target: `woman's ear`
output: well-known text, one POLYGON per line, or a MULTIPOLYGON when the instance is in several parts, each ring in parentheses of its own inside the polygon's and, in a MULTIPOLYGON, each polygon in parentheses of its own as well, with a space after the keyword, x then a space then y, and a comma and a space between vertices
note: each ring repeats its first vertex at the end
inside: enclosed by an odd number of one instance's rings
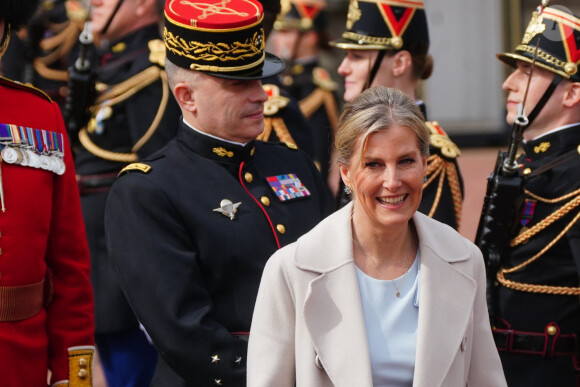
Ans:
POLYGON ((403 50, 396 53, 393 58, 393 65, 392 70, 393 76, 402 76, 411 68, 412 64, 412 58, 410 52, 403 50))
POLYGON ((345 184, 343 185, 350 187, 350 167, 345 166, 341 164, 339 164, 339 169, 343 183, 345 184))

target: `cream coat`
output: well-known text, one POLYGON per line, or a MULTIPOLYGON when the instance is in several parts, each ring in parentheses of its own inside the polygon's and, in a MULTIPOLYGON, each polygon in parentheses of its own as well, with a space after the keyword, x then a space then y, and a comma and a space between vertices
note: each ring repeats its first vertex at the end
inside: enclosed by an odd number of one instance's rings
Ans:
MULTIPOLYGON (((248 353, 248 387, 305 387, 341 386, 346 387, 364 387, 373 385, 366 333, 352 250, 350 215, 353 207, 349 204, 326 219, 296 242, 280 250, 268 261, 262 279, 252 322, 248 353)), ((486 307, 484 263, 478 248, 449 227, 417 212, 413 218, 418 233, 421 254, 417 351, 413 387, 457 386, 480 386, 484 387, 507 386, 492 337, 486 307)))

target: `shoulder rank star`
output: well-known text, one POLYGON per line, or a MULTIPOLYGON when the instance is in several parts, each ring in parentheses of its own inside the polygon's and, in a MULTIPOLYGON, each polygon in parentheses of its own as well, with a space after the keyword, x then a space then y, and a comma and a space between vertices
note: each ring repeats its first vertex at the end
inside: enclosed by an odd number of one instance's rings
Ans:
POLYGON ((233 203, 229 200, 227 199, 223 199, 220 203, 220 207, 218 208, 213 209, 213 211, 218 212, 230 218, 230 220, 234 220, 235 215, 237 211, 237 209, 241 204, 241 202, 233 203))

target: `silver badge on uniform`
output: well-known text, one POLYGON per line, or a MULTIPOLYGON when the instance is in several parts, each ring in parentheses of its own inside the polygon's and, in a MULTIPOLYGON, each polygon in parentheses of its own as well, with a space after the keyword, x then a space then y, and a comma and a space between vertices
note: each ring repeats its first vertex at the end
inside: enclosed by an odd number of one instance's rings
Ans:
POLYGON ((237 211, 237 209, 241 204, 241 202, 234 203, 228 199, 223 199, 220 203, 220 207, 213 209, 213 211, 218 212, 230 218, 230 220, 234 220, 235 215, 237 211))

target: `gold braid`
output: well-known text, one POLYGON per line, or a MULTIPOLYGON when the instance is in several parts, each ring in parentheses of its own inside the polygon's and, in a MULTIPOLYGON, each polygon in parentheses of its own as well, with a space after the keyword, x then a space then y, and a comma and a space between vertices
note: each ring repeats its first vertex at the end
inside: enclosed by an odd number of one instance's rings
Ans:
POLYGON ((536 234, 544 229, 568 213, 572 210, 580 205, 580 195, 579 195, 552 213, 532 227, 521 233, 517 236, 510 242, 510 246, 514 247, 528 240, 536 234))
POLYGON ((459 228, 461 220, 462 210, 462 206, 463 198, 461 193, 461 189, 458 176, 457 170, 453 162, 446 162, 447 174, 449 185, 451 191, 455 213, 456 218, 457 228, 459 228))
POLYGON ((100 158, 111 161, 129 163, 138 161, 137 151, 150 139, 157 129, 163 117, 169 98, 169 89, 167 77, 165 71, 155 66, 151 66, 140 73, 117 85, 101 95, 98 99, 99 107, 106 106, 112 106, 127 99, 142 89, 151 84, 159 78, 162 82, 162 98, 153 121, 145 133, 133 146, 130 153, 115 152, 106 150, 93 143, 85 127, 79 133, 79 141, 90 153, 100 158))
POLYGON ((436 193, 433 204, 428 214, 429 217, 433 217, 438 207, 442 193, 445 177, 447 177, 452 197, 456 222, 458 228, 460 224, 462 209, 462 197, 457 170, 453 162, 448 162, 439 155, 432 155, 428 158, 427 173, 426 171, 427 179, 422 188, 425 189, 438 177, 439 177, 436 193))
MULTIPOLYGON (((505 274, 509 274, 519 270, 535 261, 558 242, 580 218, 580 211, 574 217, 562 230, 555 238, 532 257, 518 265, 508 269, 502 267, 496 275, 498 281, 504 286, 508 288, 520 291, 535 293, 563 295, 580 295, 580 287, 568 287, 545 285, 522 283, 509 280, 505 278, 505 274)), ((580 204, 580 189, 554 199, 546 199, 525 190, 525 193, 536 200, 546 203, 557 203, 577 195, 577 196, 549 215, 533 227, 521 233, 511 241, 510 246, 514 247, 528 240, 536 234, 543 230, 557 220, 561 218, 575 208, 580 204)))

